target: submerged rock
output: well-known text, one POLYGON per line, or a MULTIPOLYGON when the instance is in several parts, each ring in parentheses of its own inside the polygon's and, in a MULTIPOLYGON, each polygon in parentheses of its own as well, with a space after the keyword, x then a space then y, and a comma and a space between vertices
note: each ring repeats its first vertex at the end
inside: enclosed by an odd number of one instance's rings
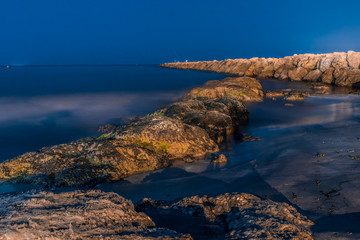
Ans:
MULTIPOLYGON (((305 100, 310 94, 308 91, 291 89, 285 89, 281 90, 268 90, 264 93, 267 98, 271 98, 274 100, 281 97, 285 100, 292 101, 298 101, 305 100)), ((315 93, 326 93, 326 91, 322 92, 318 91, 315 93)), ((317 88, 314 84, 313 87, 317 89, 317 88)), ((321 89, 325 89, 326 88, 321 88, 321 89)), ((319 85, 319 87, 318 89, 320 89, 320 87, 319 85)))
POLYGON ((266 98, 276 98, 274 99, 279 98, 285 96, 285 91, 281 90, 268 90, 264 91, 264 94, 266 98))
POLYGON ((115 193, 107 193, 91 190, 86 192, 82 191, 77 191, 60 193, 46 192, 29 192, 18 194, 10 194, 0 196, 0 213, 2 217, 0 219, 0 239, 16 240, 19 239, 192 239, 190 235, 180 234, 172 230, 161 228, 156 228, 154 222, 144 213, 135 211, 133 203, 115 193))
POLYGON ((286 203, 277 203, 270 200, 262 200, 254 195, 242 193, 242 194, 233 193, 231 194, 226 194, 215 197, 211 197, 203 196, 204 197, 195 196, 182 199, 178 201, 156 201, 149 199, 145 199, 139 204, 139 208, 145 209, 152 208, 158 208, 168 210, 175 210, 184 214, 195 216, 203 216, 209 221, 217 223, 226 226, 227 231, 225 239, 313 239, 310 228, 314 223, 296 211, 296 209, 286 203))
POLYGON ((310 93, 306 91, 298 90, 293 90, 289 92, 284 98, 285 100, 292 101, 300 101, 305 100, 307 96, 310 96, 310 93))
POLYGON ((262 58, 240 59, 217 61, 189 62, 167 63, 160 65, 164 67, 186 69, 192 69, 225 73, 241 76, 245 76, 263 78, 275 78, 283 80, 321 82, 343 86, 359 87, 360 83, 360 52, 350 51, 346 53, 344 52, 338 53, 338 52, 326 54, 303 54, 290 56, 282 58, 262 58))

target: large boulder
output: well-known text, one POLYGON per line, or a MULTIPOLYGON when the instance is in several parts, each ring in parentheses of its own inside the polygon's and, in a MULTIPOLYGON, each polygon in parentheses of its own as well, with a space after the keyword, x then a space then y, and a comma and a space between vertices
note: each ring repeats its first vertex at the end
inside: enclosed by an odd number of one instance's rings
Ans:
POLYGON ((315 82, 320 80, 322 75, 322 72, 320 70, 316 69, 317 70, 314 70, 305 75, 303 79, 305 81, 310 81, 315 82))
POLYGON ((262 87, 258 81, 254 78, 246 77, 230 77, 224 79, 220 81, 210 81, 206 83, 201 87, 195 88, 190 91, 183 96, 184 99, 203 98, 212 98, 216 99, 223 98, 232 98, 248 102, 254 101, 255 102, 262 101, 263 92, 261 91, 262 87))
POLYGON ((359 69, 360 67, 360 52, 349 51, 347 54, 347 60, 349 67, 356 69, 359 69))
POLYGON ((47 192, 30 192, 8 195, 2 195, 0 198, 0 212, 2 217, 0 219, 0 239, 14 240, 23 239, 100 239, 188 239, 192 239, 190 235, 180 234, 168 229, 160 228, 156 228, 154 222, 145 214, 140 212, 136 212, 133 203, 115 193, 106 193, 99 191, 89 190, 91 191, 76 191, 59 193, 47 192))
POLYGON ((304 77, 305 76, 306 76, 309 71, 306 69, 302 67, 298 67, 294 69, 289 71, 288 74, 288 76, 291 80, 296 81, 301 81, 304 77))
POLYGON ((360 69, 351 69, 347 68, 349 69, 341 69, 337 78, 335 81, 335 84, 341 86, 350 86, 359 87, 360 79, 360 69))
POLYGON ((174 210, 187 215, 191 215, 197 217, 205 217, 208 221, 217 223, 225 226, 226 232, 225 239, 313 239, 310 227, 315 224, 297 212, 295 208, 285 203, 277 203, 270 200, 263 200, 253 195, 244 193, 240 194, 235 193, 227 194, 229 193, 215 197, 201 196, 188 197, 177 201, 168 202, 166 201, 155 201, 151 199, 144 199, 139 206, 144 209, 158 208, 165 210, 174 210))
POLYGON ((52 186, 91 186, 99 183, 116 181, 134 174, 150 171, 169 166, 174 159, 193 160, 210 153, 218 151, 218 147, 205 130, 199 127, 186 124, 176 119, 154 115, 140 118, 114 131, 105 134, 97 138, 86 138, 71 143, 42 148, 38 151, 25 154, 0 164, 0 179, 18 182, 28 182, 52 186))
POLYGON ((229 136, 234 134, 240 125, 246 123, 249 117, 249 112, 243 103, 237 99, 227 98, 218 99, 199 98, 195 99, 191 99, 186 101, 173 103, 164 107, 156 112, 172 118, 178 119, 187 124, 200 127, 206 130, 209 135, 215 142, 220 143, 229 136))

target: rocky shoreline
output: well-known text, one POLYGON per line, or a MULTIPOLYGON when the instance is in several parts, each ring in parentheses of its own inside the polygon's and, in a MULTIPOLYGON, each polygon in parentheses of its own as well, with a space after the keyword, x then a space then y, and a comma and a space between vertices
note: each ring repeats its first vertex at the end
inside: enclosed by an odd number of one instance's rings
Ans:
MULTIPOLYGON (((107 132, 99 137, 87 138, 66 144, 43 148, 35 152, 30 152, 0 164, 0 179, 5 182, 38 184, 46 188, 67 187, 91 187, 103 182, 114 182, 135 174, 152 171, 169 166, 176 160, 190 162, 202 159, 213 159, 213 163, 226 162, 226 156, 221 153, 222 143, 230 138, 237 137, 250 141, 258 139, 242 135, 238 127, 247 123, 249 116, 245 103, 263 101, 263 97, 282 97, 287 101, 302 100, 310 93, 292 90, 262 92, 262 85, 253 77, 230 77, 222 80, 209 81, 202 86, 194 89, 185 94, 181 100, 163 107, 149 115, 135 118, 123 126, 107 126, 100 129, 107 132)), ((0 222, 0 236, 5 239, 31 238, 70 239, 193 239, 189 234, 158 227, 151 218, 142 212, 150 209, 175 210, 180 214, 190 215, 194 217, 205 217, 205 221, 223 226, 225 239, 280 239, 284 238, 301 239, 312 239, 310 227, 314 224, 286 203, 277 203, 248 194, 226 194, 213 198, 196 196, 172 202, 154 201, 146 198, 137 206, 138 212, 131 202, 114 193, 89 190, 57 193, 45 191, 8 194, 0 196, 2 218, 0 222)))
POLYGON ((43 148, 35 152, 30 152, 0 164, 0 179, 18 183, 34 183, 50 187, 77 186, 77 187, 94 186, 100 183, 117 181, 129 176, 170 166, 173 161, 178 160, 189 162, 206 158, 213 154, 217 154, 223 141, 236 134, 239 126, 247 122, 249 117, 249 113, 243 101, 261 101, 263 94, 259 82, 253 78, 228 78, 216 83, 212 81, 205 84, 206 93, 199 92, 195 89, 184 95, 183 100, 166 106, 153 113, 146 116, 136 118, 126 125, 112 128, 109 132, 98 137, 82 139, 74 142, 43 148), (210 94, 218 93, 219 89, 223 89, 221 94, 210 94))
POLYGON ((221 61, 180 62, 170 63, 161 64, 162 67, 208 71, 223 73, 241 76, 246 76, 260 78, 273 78, 282 80, 319 82, 341 86, 357 87, 360 83, 360 52, 350 51, 346 53, 342 52, 338 52, 326 54, 304 54, 289 56, 282 58, 262 58, 240 59, 229 59, 221 61))
POLYGON ((305 217, 301 216, 294 208, 285 203, 276 203, 270 200, 263 200, 250 194, 226 194, 213 198, 196 196, 189 198, 185 198, 175 202, 154 201, 150 199, 144 199, 137 207, 136 212, 134 204, 115 193, 107 193, 95 190, 77 191, 59 193, 49 192, 27 192, 19 194, 9 194, 0 197, 0 233, 1 239, 133 239, 193 239, 190 234, 183 234, 167 228, 157 227, 154 221, 142 211, 151 208, 160 208, 169 212, 176 210, 181 215, 188 215, 196 217, 204 217, 207 221, 212 222, 225 230, 222 239, 313 239, 310 230, 313 223, 305 217))

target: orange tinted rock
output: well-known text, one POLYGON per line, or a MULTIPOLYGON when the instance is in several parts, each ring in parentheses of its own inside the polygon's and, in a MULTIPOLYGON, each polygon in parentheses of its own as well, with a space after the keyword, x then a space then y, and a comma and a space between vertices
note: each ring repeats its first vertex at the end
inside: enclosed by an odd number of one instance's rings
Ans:
POLYGON ((293 69, 288 72, 288 76, 291 80, 296 81, 301 81, 305 76, 308 72, 308 70, 304 68, 300 67, 293 69))
POLYGON ((323 73, 319 70, 318 69, 314 70, 310 72, 305 76, 304 76, 303 80, 306 81, 318 81, 320 78, 322 74, 323 73))
POLYGON ((358 69, 360 68, 360 53, 358 52, 349 51, 347 54, 347 58, 348 64, 351 68, 358 69))

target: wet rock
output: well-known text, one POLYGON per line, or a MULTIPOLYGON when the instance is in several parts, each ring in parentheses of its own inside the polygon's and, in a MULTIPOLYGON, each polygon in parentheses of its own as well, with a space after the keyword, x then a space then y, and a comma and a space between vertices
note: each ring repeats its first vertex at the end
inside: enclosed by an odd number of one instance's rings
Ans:
POLYGON ((99 127, 97 131, 101 133, 104 133, 113 131, 117 129, 118 127, 118 126, 111 124, 105 124, 107 125, 103 125, 99 127))
POLYGON ((243 135, 242 135, 240 139, 245 142, 259 141, 263 139, 260 138, 251 136, 243 135))
POLYGON ((266 98, 276 98, 283 97, 285 94, 283 90, 268 90, 264 91, 264 94, 266 98))
POLYGON ((360 53, 350 51, 346 53, 312 54, 307 54, 295 55, 277 59, 275 58, 267 58, 235 59, 233 60, 229 59, 222 61, 200 62, 172 63, 166 63, 160 66, 165 67, 187 69, 191 69, 218 72, 242 76, 244 75, 252 77, 263 78, 275 78, 283 80, 304 81, 322 81, 328 84, 333 84, 343 86, 358 86, 360 83, 359 77, 360 59, 360 53))
POLYGON ((293 90, 289 92, 287 96, 284 97, 285 100, 290 101, 300 101, 305 100, 307 96, 310 96, 310 93, 306 91, 297 90, 293 90))
POLYGON ((263 92, 261 91, 262 87, 256 79, 248 77, 230 77, 224 79, 220 81, 210 81, 206 83, 201 87, 193 89, 189 92, 184 95, 184 99, 202 98, 200 97, 217 99, 220 98, 232 98, 247 102, 257 102, 262 101, 263 92))
POLYGON ((29 192, 17 194, 0 195, 0 211, 1 215, 0 224, 0 238, 9 240, 26 239, 166 239, 192 239, 191 236, 177 233, 171 230, 162 228, 156 228, 154 222, 146 214, 135 211, 133 203, 115 193, 106 193, 99 191, 89 190, 91 191, 76 191, 60 193, 46 192, 29 192))
POLYGON ((328 94, 330 92, 331 88, 330 86, 322 84, 323 83, 314 83, 311 88, 314 89, 316 94, 328 94))
POLYGON ((97 138, 88 138, 69 143, 43 148, 35 152, 30 152, 0 164, 0 179, 20 183, 33 183, 48 186, 93 186, 103 182, 114 182, 135 174, 151 171, 170 166, 174 160, 182 160, 186 162, 192 162, 196 160, 205 158, 209 153, 213 153, 219 150, 218 144, 236 132, 239 126, 248 120, 248 112, 242 101, 260 101, 262 97, 261 84, 255 79, 247 77, 240 78, 227 78, 221 81, 208 81, 203 88, 195 89, 184 95, 184 101, 171 104, 148 116, 134 118, 128 124, 118 127, 108 125, 100 129, 108 132, 97 138))
POLYGON ((190 125, 197 126, 204 129, 215 142, 220 143, 229 136, 235 133, 239 126, 247 122, 249 118, 249 112, 243 103, 237 99, 227 98, 216 99, 200 98, 179 102, 177 102, 166 106, 156 112, 157 114, 161 114, 168 117, 180 120, 185 123, 190 125))
POLYGON ((38 151, 25 154, 0 164, 0 179, 16 182, 28 182, 50 186, 92 186, 102 182, 113 182, 134 174, 150 171, 169 166, 176 159, 194 159, 202 157, 209 153, 218 151, 218 146, 204 129, 186 124, 176 119, 155 115, 140 118, 114 131, 105 134, 97 138, 86 138, 71 143, 42 148, 38 151))
POLYGON ((228 231, 224 239, 313 239, 310 227, 314 224, 310 220, 298 213, 295 208, 285 203, 277 203, 270 200, 263 200, 250 194, 241 193, 243 194, 231 193, 233 194, 226 194, 215 197, 197 196, 186 198, 174 202, 160 201, 156 201, 149 199, 144 199, 138 207, 145 208, 153 207, 164 209, 175 210, 184 214, 195 216, 203 216, 209 221, 227 225, 228 231))
POLYGON ((224 154, 221 154, 219 155, 212 160, 213 163, 226 163, 228 161, 227 158, 224 154))

